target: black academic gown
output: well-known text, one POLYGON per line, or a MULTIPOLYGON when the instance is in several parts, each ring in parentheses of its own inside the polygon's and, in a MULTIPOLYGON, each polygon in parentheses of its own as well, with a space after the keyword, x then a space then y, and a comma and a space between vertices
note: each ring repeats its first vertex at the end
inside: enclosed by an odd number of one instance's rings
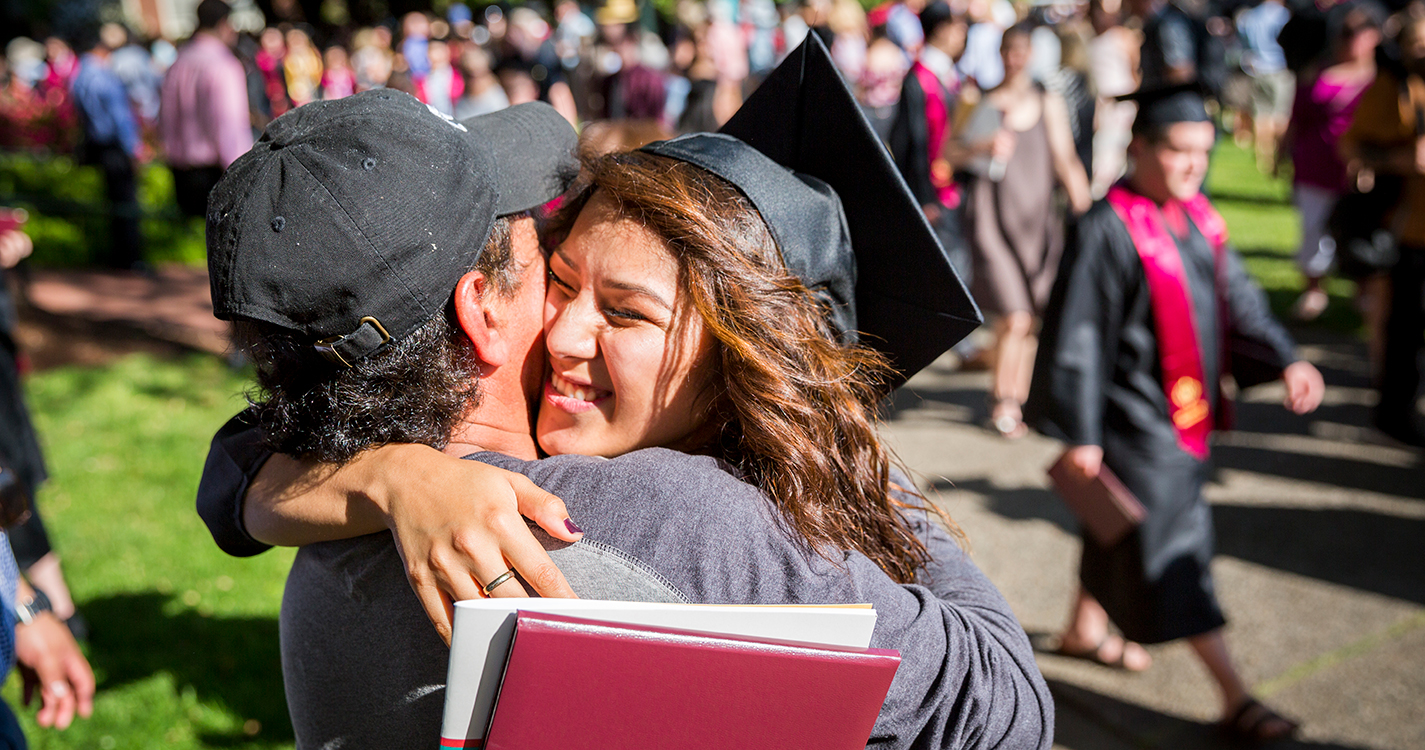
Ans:
MULTIPOLYGON (((1075 245, 1066 256, 1046 313, 1027 417, 1044 432, 1074 445, 1101 445, 1105 463, 1142 502, 1148 514, 1140 528, 1112 547, 1102 547, 1085 534, 1080 575, 1084 587, 1096 597, 1128 638, 1149 644, 1202 634, 1226 623, 1214 594, 1209 565, 1213 548, 1213 520, 1201 492, 1211 468, 1179 447, 1163 389, 1153 313, 1144 268, 1124 225, 1108 203, 1100 201, 1080 220, 1075 245)), ((1226 363, 1244 387, 1279 377, 1285 366, 1295 360, 1293 341, 1271 314, 1261 291, 1248 276, 1235 252, 1225 253, 1220 300, 1213 251, 1203 235, 1190 225, 1188 236, 1178 241, 1193 302, 1209 403, 1216 403, 1218 377, 1226 363)))

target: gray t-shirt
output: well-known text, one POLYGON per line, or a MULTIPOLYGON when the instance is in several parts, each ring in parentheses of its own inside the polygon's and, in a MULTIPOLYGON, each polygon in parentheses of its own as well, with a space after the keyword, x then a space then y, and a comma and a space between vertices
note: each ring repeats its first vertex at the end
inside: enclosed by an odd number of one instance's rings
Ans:
MULTIPOLYGON (((804 554, 784 531, 760 491, 736 478, 717 460, 653 448, 610 460, 570 455, 529 462, 487 452, 469 457, 521 473, 562 498, 587 535, 574 545, 543 537, 552 556, 581 597, 712 603, 871 603, 879 614, 871 646, 900 650, 902 661, 867 746, 879 748, 1049 748, 1052 739, 1053 704, 1024 632, 1001 595, 942 529, 922 516, 911 519, 935 559, 912 586, 896 584, 859 552, 843 554, 834 564, 820 556, 804 554)), ((429 747, 438 745, 448 653, 413 595, 389 533, 313 545, 300 549, 287 583, 281 614, 282 657, 287 696, 299 749, 429 747)))

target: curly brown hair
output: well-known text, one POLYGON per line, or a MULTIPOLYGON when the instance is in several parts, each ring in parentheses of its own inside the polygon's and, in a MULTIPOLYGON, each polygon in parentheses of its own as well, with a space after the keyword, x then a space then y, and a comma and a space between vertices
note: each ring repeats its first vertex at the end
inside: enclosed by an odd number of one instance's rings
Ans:
MULTIPOLYGON (((595 190, 607 194, 621 215, 639 222, 662 238, 678 261, 680 286, 718 344, 716 371, 706 396, 708 422, 717 426, 704 445, 684 447, 724 458, 769 497, 797 542, 834 562, 840 550, 859 550, 900 583, 913 582, 930 557, 889 494, 892 457, 877 433, 877 406, 892 370, 886 358, 872 348, 840 344, 815 296, 787 267, 760 213, 733 185, 705 170, 682 161, 637 151, 586 158, 580 186, 552 224, 547 240, 560 241, 595 190)), ((929 512, 950 523, 932 505, 916 503, 929 512)))
MULTIPOLYGON (((248 395, 250 417, 260 429, 266 447, 275 452, 337 464, 345 463, 367 448, 393 443, 421 443, 443 449, 455 425, 478 401, 480 363, 456 319, 452 301, 443 310, 410 334, 346 368, 325 361, 313 348, 311 338, 269 323, 246 320, 234 321, 234 342, 256 364, 257 389, 248 395)), ((490 280, 490 293, 507 297, 517 292, 519 279, 512 252, 510 224, 525 214, 497 218, 475 267, 490 280)))

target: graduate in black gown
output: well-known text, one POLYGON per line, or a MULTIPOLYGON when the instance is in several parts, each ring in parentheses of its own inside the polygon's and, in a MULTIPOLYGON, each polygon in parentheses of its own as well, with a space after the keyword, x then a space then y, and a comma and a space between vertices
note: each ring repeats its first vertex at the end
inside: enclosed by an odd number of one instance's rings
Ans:
POLYGON ((1148 668, 1152 657, 1139 645, 1187 638, 1223 690, 1224 730, 1259 742, 1291 734, 1296 726, 1253 700, 1232 666, 1220 628, 1226 623, 1215 595, 1209 566, 1213 550, 1212 517, 1201 490, 1210 473, 1208 437, 1213 428, 1224 428, 1226 415, 1218 398, 1220 376, 1231 373, 1242 388, 1276 379, 1285 380, 1288 408, 1302 414, 1318 406, 1324 390, 1320 373, 1296 357, 1292 340, 1271 315, 1263 295, 1226 244, 1225 226, 1200 190, 1216 135, 1199 93, 1186 86, 1135 95, 1140 104, 1129 152, 1133 165, 1130 176, 1083 217, 1049 303, 1027 416, 1039 429, 1068 443, 1068 463, 1085 482, 1106 466, 1137 496, 1148 512, 1141 526, 1108 548, 1084 535, 1080 595, 1061 642, 1060 652, 1135 671, 1148 668), (1108 634, 1110 619, 1128 640, 1108 634))

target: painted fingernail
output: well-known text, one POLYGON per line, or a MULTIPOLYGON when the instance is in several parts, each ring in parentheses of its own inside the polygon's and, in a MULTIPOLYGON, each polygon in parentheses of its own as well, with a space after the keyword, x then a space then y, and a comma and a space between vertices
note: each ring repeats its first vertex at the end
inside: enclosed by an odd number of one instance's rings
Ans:
POLYGON ((569 532, 575 534, 580 534, 584 533, 582 529, 575 524, 571 519, 566 518, 564 523, 569 532))

